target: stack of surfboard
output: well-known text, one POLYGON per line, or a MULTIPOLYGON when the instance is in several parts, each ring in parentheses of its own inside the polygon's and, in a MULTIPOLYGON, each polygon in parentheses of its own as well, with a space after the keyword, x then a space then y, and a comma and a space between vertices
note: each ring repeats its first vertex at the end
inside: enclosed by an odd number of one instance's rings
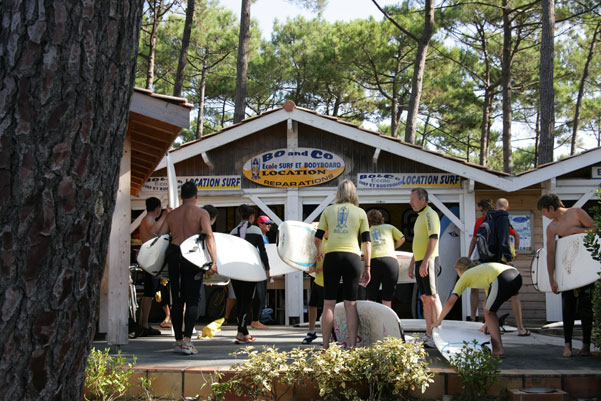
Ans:
MULTIPOLYGON (((356 303, 359 319, 358 334, 357 332, 356 346, 368 346, 387 337, 392 337, 405 339, 403 331, 398 317, 394 311, 386 306, 379 303, 368 301, 357 301, 356 303)), ((344 348, 348 348, 350 344, 345 312, 344 302, 336 304, 334 311, 334 327, 335 341, 344 348)))
MULTIPOLYGON (((584 244, 584 238, 587 234, 575 234, 561 238, 556 241, 555 260, 555 279, 561 292, 581 287, 592 283, 599 279, 599 273, 601 270, 601 263, 593 259, 591 254, 586 248, 584 244)), ((538 291, 545 292, 552 292, 549 280, 547 266, 547 252, 546 247, 538 250, 533 258, 531 265, 531 274, 533 285, 538 291)))

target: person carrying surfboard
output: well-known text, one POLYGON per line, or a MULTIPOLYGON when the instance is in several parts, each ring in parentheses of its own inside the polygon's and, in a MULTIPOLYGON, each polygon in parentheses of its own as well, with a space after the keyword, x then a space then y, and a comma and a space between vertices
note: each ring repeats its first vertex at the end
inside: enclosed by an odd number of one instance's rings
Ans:
POLYGON ((345 311, 350 347, 355 347, 358 329, 358 316, 356 304, 359 281, 366 286, 370 280, 371 242, 367 216, 364 210, 358 207, 359 202, 355 185, 351 180, 345 179, 338 186, 334 204, 327 207, 321 215, 314 241, 317 251, 315 261, 320 262, 323 258, 324 290, 324 303, 322 315, 322 334, 324 350, 329 347, 339 283, 342 277, 343 283, 343 294, 345 311), (361 261, 361 252, 357 239, 359 238, 363 245, 365 268, 362 274, 361 261), (322 239, 328 230, 328 245, 324 255, 322 247, 322 239))
MULTIPOLYGON (((536 206, 543 216, 552 220, 546 230, 547 267, 551 288, 554 293, 559 294, 559 288, 555 278, 555 251, 556 235, 560 238, 570 235, 584 233, 592 230, 596 231, 594 221, 583 208, 566 208, 558 196, 553 193, 540 196, 536 206)), ((562 314, 564 334, 564 349, 563 356, 568 357, 572 356, 572 335, 576 313, 580 312, 582 325, 583 343, 579 355, 589 357, 592 328, 592 291, 594 283, 580 288, 561 292, 562 300, 562 314)))
MULTIPOLYGON (((235 342, 239 344, 252 342, 256 340, 249 332, 247 327, 251 318, 252 311, 253 299, 256 289, 256 283, 240 280, 230 279, 235 293, 238 305, 238 327, 235 342)), ((244 239, 253 245, 258 249, 260 256, 266 275, 266 281, 270 278, 269 271, 270 269, 269 262, 261 230, 254 223, 256 214, 253 207, 243 204, 238 209, 238 213, 241 218, 240 224, 229 233, 244 239)))
POLYGON ((486 296, 484 312, 486 323, 490 333, 494 357, 505 358, 497 312, 505 301, 518 294, 522 284, 522 278, 518 270, 511 266, 495 262, 481 263, 470 259, 466 257, 462 257, 457 260, 455 267, 459 278, 448 300, 434 323, 437 328, 453 307, 461 294, 468 288, 485 288, 486 296))
POLYGON ((366 289, 367 295, 367 300, 377 302, 378 295, 381 285, 382 289, 382 304, 391 308, 393 294, 398 280, 399 270, 399 265, 396 257, 395 250, 401 246, 405 241, 404 235, 395 227, 389 224, 385 224, 381 211, 372 208, 367 215, 370 228, 370 233, 372 245, 371 272, 371 279, 366 289))
MULTIPOLYGON (((141 242, 144 243, 154 238, 153 230, 159 229, 164 222, 168 214, 172 209, 168 206, 162 214, 161 201, 155 197, 146 198, 146 215, 140 224, 139 233, 141 242)), ((150 326, 148 320, 153 300, 156 292, 155 283, 157 279, 152 277, 148 272, 144 271, 144 293, 141 301, 140 316, 140 321, 138 329, 136 330, 135 337, 140 337, 157 335, 161 335, 160 331, 150 326)), ((165 314, 164 322, 170 322, 170 314, 169 305, 161 303, 165 314)), ((163 327, 163 322, 160 326, 163 327)))
POLYGON ((216 245, 211 226, 209 213, 196 205, 197 199, 197 187, 193 182, 188 181, 181 186, 182 204, 169 213, 158 231, 153 233, 157 235, 171 233, 171 241, 166 253, 166 260, 168 264, 171 287, 172 301, 171 319, 176 341, 172 352, 190 355, 198 352, 190 340, 197 317, 197 311, 199 299, 200 288, 202 284, 203 274, 199 274, 199 268, 182 256, 180 245, 188 238, 199 233, 206 234, 206 245, 213 262, 208 272, 216 273, 216 245))
MULTIPOLYGON (((490 199, 482 199, 477 203, 478 211, 483 215, 477 219, 474 228, 473 232, 473 236, 469 246, 468 257, 471 258, 473 253, 476 248, 477 231, 480 226, 484 221, 486 217, 488 210, 493 209, 492 200, 490 199)), ((480 289, 471 289, 470 294, 470 315, 471 321, 478 322, 477 314, 480 296, 480 289)))
POLYGON ((408 272, 409 277, 416 280, 421 296, 426 327, 426 332, 421 340, 427 347, 435 347, 432 337, 433 324, 441 309, 441 305, 436 286, 436 272, 439 265, 438 252, 438 244, 440 233, 440 220, 438 215, 428 204, 428 192, 422 188, 414 188, 410 194, 410 204, 413 210, 419 214, 414 225, 414 235, 412 247, 413 255, 408 272))

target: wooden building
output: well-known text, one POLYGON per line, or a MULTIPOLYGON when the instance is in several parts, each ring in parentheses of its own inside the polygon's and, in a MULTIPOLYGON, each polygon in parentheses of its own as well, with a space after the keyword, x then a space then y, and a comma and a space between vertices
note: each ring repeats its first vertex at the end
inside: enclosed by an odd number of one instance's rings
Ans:
POLYGON ((186 99, 156 94, 148 90, 136 88, 131 98, 129 118, 120 170, 119 187, 112 222, 106 269, 101 286, 98 332, 106 334, 107 342, 112 345, 128 344, 128 295, 131 236, 130 224, 131 218, 131 196, 136 196, 148 178, 153 172, 183 128, 189 128, 189 113, 193 105, 187 103, 186 99))
MULTIPOLYGON (((459 241, 462 256, 467 254, 476 218, 476 202, 482 198, 508 198, 512 211, 526 218, 529 231, 528 247, 524 247, 518 258, 518 266, 525 278, 522 292, 524 320, 556 320, 553 310, 545 310, 555 301, 532 289, 529 268, 532 252, 543 245, 543 230, 546 224, 536 209, 536 201, 543 192, 556 191, 565 200, 581 205, 590 200, 600 181, 591 177, 591 166, 601 165, 601 148, 548 165, 518 176, 512 176, 427 150, 294 105, 290 100, 283 106, 181 146, 170 152, 180 184, 188 180, 195 180, 199 189, 199 205, 211 204, 221 209, 216 231, 228 232, 237 223, 235 208, 241 204, 252 204, 278 224, 285 220, 314 221, 328 204, 334 201, 336 186, 342 179, 349 178, 357 184, 360 204, 365 209, 377 208, 383 211, 390 223, 398 227, 411 240, 412 223, 409 197, 411 189, 418 186, 428 189, 431 204, 442 216, 446 216, 460 230, 459 241)), ((285 304, 286 322, 303 320, 303 286, 301 272, 285 275, 285 304)), ((132 198, 132 209, 142 210, 145 197, 166 194, 166 165, 163 159, 138 196, 132 198)), ((467 297, 463 297, 463 313, 467 311, 467 297)), ((405 248, 410 250, 410 241, 405 248)))

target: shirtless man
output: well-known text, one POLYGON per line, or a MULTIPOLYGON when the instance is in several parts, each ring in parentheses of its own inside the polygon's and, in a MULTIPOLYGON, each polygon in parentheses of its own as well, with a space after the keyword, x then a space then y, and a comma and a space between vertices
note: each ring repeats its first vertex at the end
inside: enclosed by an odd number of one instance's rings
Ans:
MULTIPOLYGON (((550 284, 554 293, 559 294, 558 286, 554 278, 555 266, 555 236, 563 237, 573 234, 584 233, 591 230, 596 230, 593 219, 582 208, 566 208, 556 194, 548 194, 540 197, 537 203, 537 207, 544 216, 552 220, 546 231, 547 266, 550 284)), ((586 306, 580 309, 590 309, 591 296, 590 285, 578 289, 562 292, 562 312, 563 316, 565 345, 563 355, 567 357, 572 356, 572 334, 576 312, 578 304, 586 306)), ((585 356, 590 355, 590 343, 592 327, 592 314, 582 314, 583 347, 578 354, 585 356)))
POLYGON ((192 331, 197 318, 200 286, 202 285, 203 273, 199 268, 186 260, 181 253, 180 244, 191 236, 200 233, 206 233, 206 244, 213 263, 209 271, 213 273, 217 273, 216 264, 216 245, 211 226, 209 213, 205 210, 196 206, 197 196, 197 186, 192 182, 188 181, 182 185, 181 192, 182 204, 170 213, 156 234, 160 235, 170 233, 171 241, 166 253, 166 258, 168 265, 172 296, 172 306, 171 317, 176 340, 173 352, 190 355, 198 353, 191 341, 192 331), (182 334, 182 322, 184 330, 182 334))
MULTIPOLYGON (((151 197, 146 200, 146 208, 147 214, 142 221, 139 228, 140 240, 144 243, 154 238, 153 232, 159 229, 164 222, 168 213, 172 210, 168 207, 165 212, 161 216, 161 201, 155 197, 151 197)), ((144 271, 144 292, 141 303, 140 314, 140 321, 138 329, 136 332, 136 337, 141 337, 151 335, 161 335, 160 331, 149 326, 148 319, 153 300, 156 290, 153 281, 153 277, 148 273, 144 271)), ((163 307, 167 317, 170 316, 168 304, 163 307)))

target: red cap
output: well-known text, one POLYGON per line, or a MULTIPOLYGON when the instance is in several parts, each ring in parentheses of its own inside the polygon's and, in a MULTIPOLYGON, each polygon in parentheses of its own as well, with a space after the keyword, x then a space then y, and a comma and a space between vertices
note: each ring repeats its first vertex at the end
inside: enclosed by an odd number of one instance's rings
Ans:
POLYGON ((271 224, 273 223, 267 216, 263 215, 257 219, 257 224, 271 224))

